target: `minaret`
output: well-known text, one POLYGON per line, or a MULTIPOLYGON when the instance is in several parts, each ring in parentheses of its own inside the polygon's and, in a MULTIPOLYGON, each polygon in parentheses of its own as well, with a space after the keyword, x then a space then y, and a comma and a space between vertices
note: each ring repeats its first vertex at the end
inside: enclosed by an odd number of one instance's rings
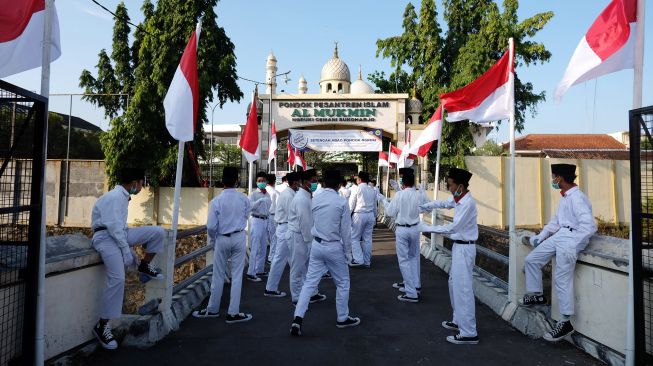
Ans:
POLYGON ((272 51, 272 50, 267 58, 266 67, 266 94, 276 94, 276 82, 277 64, 277 60, 272 51))
POLYGON ((299 80, 298 89, 299 94, 306 94, 307 92, 307 82, 303 75, 302 74, 299 80))

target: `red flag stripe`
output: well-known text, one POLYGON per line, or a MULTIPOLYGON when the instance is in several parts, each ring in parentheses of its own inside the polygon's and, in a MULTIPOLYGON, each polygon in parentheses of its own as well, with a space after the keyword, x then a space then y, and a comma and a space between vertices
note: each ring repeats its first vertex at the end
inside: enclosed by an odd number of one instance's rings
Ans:
POLYGON ((591 26, 586 35, 586 40, 591 49, 604 61, 624 46, 628 40, 631 32, 628 17, 635 19, 631 21, 636 21, 636 0, 614 0, 607 6, 591 26), (631 14, 627 14, 625 2, 630 3, 635 3, 634 6, 629 6, 627 11, 631 14), (633 18, 633 9, 635 15, 633 18))
POLYGON ((20 1, 11 1, 3 2, 3 8, 0 12, 0 43, 7 42, 16 39, 23 33, 34 13, 45 10, 45 0, 22 0, 20 1))
POLYGON ((199 102, 199 83, 197 67, 197 38, 196 32, 193 32, 188 42, 184 51, 179 65, 191 89, 193 96, 193 132, 196 132, 199 102))

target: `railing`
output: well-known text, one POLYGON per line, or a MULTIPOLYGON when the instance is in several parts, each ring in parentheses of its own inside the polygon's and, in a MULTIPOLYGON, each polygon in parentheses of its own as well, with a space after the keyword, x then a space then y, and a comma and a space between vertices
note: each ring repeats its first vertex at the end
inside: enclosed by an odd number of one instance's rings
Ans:
MULTIPOLYGON (((209 244, 209 240, 207 236, 206 245, 198 249, 192 251, 175 259, 174 265, 175 269, 179 268, 185 264, 203 255, 206 257, 206 254, 213 251, 213 246, 209 244)), ((205 267, 197 271, 190 276, 180 281, 173 286, 173 295, 177 293, 203 276, 211 271, 213 265, 207 261, 205 267)), ((180 240, 188 237, 206 232, 206 225, 196 227, 177 232, 177 242, 179 243, 180 240)))

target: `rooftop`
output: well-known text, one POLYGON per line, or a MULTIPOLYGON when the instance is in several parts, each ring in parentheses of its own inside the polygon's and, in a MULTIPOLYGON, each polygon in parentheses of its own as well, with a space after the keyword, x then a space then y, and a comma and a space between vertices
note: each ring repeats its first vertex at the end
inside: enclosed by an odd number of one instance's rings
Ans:
MULTIPOLYGON (((529 134, 515 139, 515 150, 520 151, 529 151, 527 150, 539 151, 547 149, 572 150, 602 150, 606 149, 619 150, 624 150, 628 148, 625 145, 609 135, 605 134, 529 134)), ((504 149, 509 149, 509 142, 502 145, 504 149)))

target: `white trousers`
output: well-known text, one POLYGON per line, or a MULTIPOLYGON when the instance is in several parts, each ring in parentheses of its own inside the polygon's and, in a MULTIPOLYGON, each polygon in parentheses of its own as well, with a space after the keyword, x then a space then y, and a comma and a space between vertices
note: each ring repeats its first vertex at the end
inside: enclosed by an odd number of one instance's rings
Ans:
POLYGON ((542 267, 545 265, 555 256, 556 260, 553 275, 554 286, 558 297, 560 313, 563 315, 574 315, 574 292, 573 288, 574 272, 578 251, 583 248, 579 248, 576 241, 569 229, 561 228, 559 231, 544 241, 533 250, 525 259, 526 287, 527 292, 543 292, 542 277, 542 267))
POLYGON ((475 299, 473 291, 473 270, 475 262, 476 252, 476 248, 474 244, 453 244, 451 269, 449 275, 449 289, 451 305, 453 309, 453 322, 458 325, 461 336, 468 337, 477 337, 475 313, 475 299))
POLYGON ((417 297, 417 293, 416 289, 421 287, 420 274, 420 249, 419 245, 420 233, 417 229, 417 226, 409 227, 396 226, 396 250, 400 271, 402 275, 405 287, 406 295, 410 297, 417 297))
POLYGON ((343 321, 347 319, 349 315, 349 310, 348 305, 350 284, 349 269, 345 253, 344 248, 341 242, 325 242, 319 243, 313 240, 311 248, 309 264, 305 282, 304 282, 295 311, 294 316, 304 317, 309 305, 310 297, 315 294, 322 276, 328 271, 331 273, 334 282, 336 286, 336 299, 337 321, 343 321))
POLYGON ((355 262, 367 265, 371 265, 372 247, 372 239, 373 229, 376 222, 376 219, 373 212, 367 212, 365 213, 354 213, 352 219, 351 244, 352 242, 352 257, 355 262))
POLYGON ((266 290, 271 291, 278 291, 279 282, 287 263, 289 263, 289 254, 290 252, 289 241, 286 237, 288 223, 279 224, 276 230, 276 249, 275 251, 266 285, 266 290))
POLYGON ((251 222, 250 247, 250 254, 247 275, 255 275, 264 272, 268 234, 268 219, 261 219, 252 217, 251 222))
MULTIPOLYGON (((305 242, 301 233, 293 232, 289 242, 290 246, 290 273, 289 277, 290 281, 290 289, 292 301, 297 303, 304 283, 306 278, 309 264, 311 247, 311 242, 305 242)), ((320 291, 316 286, 315 292, 311 296, 316 294, 320 291)))
POLYGON ((230 271, 231 269, 231 289, 228 313, 232 315, 239 313, 244 264, 245 264, 246 248, 246 235, 245 230, 228 236, 218 235, 215 240, 214 249, 211 292, 207 308, 209 312, 219 312, 220 303, 224 287, 225 277, 225 273, 227 269, 227 261, 231 260, 230 271))
MULTIPOLYGON (((119 318, 122 314, 122 310, 124 295, 125 269, 124 263, 121 251, 118 245, 115 241, 109 234, 107 230, 103 230, 94 234, 92 242, 93 246, 99 253, 104 263, 106 272, 106 282, 100 312, 100 318, 105 319, 110 319, 119 318)), ((163 249, 165 234, 165 229, 157 226, 145 226, 126 229, 127 243, 132 247, 140 244, 146 246, 145 253, 160 253, 163 249)))
POLYGON ((268 240, 270 248, 268 256, 268 261, 272 262, 275 254, 277 243, 277 235, 276 237, 277 224, 274 219, 274 215, 271 214, 268 221, 268 240))

